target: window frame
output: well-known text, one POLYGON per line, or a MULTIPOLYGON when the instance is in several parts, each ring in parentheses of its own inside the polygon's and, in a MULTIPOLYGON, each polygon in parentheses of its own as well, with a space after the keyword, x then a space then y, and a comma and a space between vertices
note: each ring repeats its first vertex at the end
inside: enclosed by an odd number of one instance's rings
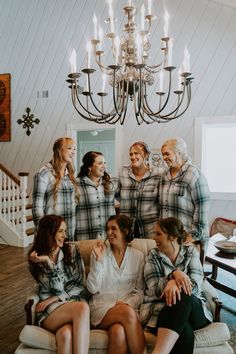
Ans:
MULTIPOLYGON (((227 124, 236 124, 236 116, 214 116, 208 117, 210 116, 207 116, 203 117, 196 117, 195 120, 195 128, 194 151, 194 160, 197 166, 201 169, 202 169, 203 165, 202 156, 203 158, 203 150, 204 144, 203 133, 203 129, 205 125, 212 125, 223 124, 227 126, 227 124)), ((211 199, 216 200, 226 200, 231 201, 236 200, 236 193, 232 192, 233 193, 227 192, 210 192, 211 196, 211 199)))

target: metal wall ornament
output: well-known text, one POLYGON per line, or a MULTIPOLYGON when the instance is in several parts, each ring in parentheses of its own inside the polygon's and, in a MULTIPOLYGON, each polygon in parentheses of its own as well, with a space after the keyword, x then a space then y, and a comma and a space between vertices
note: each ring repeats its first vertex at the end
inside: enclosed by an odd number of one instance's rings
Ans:
POLYGON ((39 124, 40 120, 38 118, 34 118, 34 114, 30 114, 31 110, 28 106, 26 109, 26 111, 27 115, 23 114, 22 119, 18 119, 17 122, 19 124, 23 124, 23 128, 26 129, 26 134, 29 136, 31 134, 31 130, 29 130, 34 128, 34 124, 39 124))

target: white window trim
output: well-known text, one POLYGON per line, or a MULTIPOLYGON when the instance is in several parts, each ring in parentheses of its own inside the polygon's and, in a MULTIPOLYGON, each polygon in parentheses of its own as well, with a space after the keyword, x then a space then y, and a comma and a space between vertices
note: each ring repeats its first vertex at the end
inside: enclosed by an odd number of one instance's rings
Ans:
MULTIPOLYGON (((67 123, 66 126, 66 130, 67 136, 73 138, 76 142, 77 144, 77 131, 92 131, 98 129, 108 130, 109 129, 115 129, 115 174, 118 175, 118 172, 119 168, 122 164, 122 149, 123 127, 119 125, 97 124, 91 123, 87 122, 89 123, 67 123)), ((75 160, 76 162, 77 160, 77 155, 76 153, 75 160)))
MULTIPOLYGON (((194 160, 196 165, 201 169, 202 167, 203 145, 202 136, 202 131, 203 125, 220 124, 228 124, 226 123, 236 124, 236 116, 214 116, 209 117, 196 117, 195 120, 195 129, 194 150, 194 160)), ((236 200, 236 193, 229 193, 211 192, 211 199, 214 200, 227 200, 229 201, 236 200)))

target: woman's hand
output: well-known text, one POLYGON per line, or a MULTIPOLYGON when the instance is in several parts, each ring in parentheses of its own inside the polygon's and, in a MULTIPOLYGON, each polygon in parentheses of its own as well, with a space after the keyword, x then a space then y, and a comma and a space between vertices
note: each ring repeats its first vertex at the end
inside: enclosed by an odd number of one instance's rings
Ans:
POLYGON ((190 295, 192 294, 192 284, 190 279, 187 274, 186 275, 183 271, 176 269, 172 274, 173 277, 179 290, 184 292, 185 294, 190 295))
POLYGON ((99 261, 104 257, 106 250, 106 246, 104 242, 102 241, 98 241, 93 248, 94 253, 96 257, 96 260, 99 261))
POLYGON ((46 307, 53 303, 59 300, 60 299, 56 296, 52 296, 38 303, 37 304, 35 310, 37 312, 41 312, 45 311, 46 307))
POLYGON ((34 263, 45 263, 45 264, 50 266, 51 264, 51 263, 50 259, 48 255, 44 255, 38 256, 37 252, 35 251, 34 251, 30 254, 29 259, 29 260, 33 262, 34 263))
POLYGON ((168 282, 165 288, 162 293, 160 298, 163 298, 164 296, 166 303, 166 305, 169 306, 175 305, 177 300, 181 301, 181 291, 178 287, 175 280, 173 279, 169 281, 168 282))
POLYGON ((192 245, 195 241, 191 234, 187 234, 184 244, 187 246, 192 245))

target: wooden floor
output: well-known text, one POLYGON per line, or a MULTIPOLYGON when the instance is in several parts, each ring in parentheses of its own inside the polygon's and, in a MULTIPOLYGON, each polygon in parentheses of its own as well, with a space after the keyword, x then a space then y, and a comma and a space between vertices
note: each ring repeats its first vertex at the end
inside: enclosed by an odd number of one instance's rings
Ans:
POLYGON ((27 268, 27 255, 28 249, 24 248, 19 248, 10 246, 0 245, 0 354, 13 354, 19 343, 18 338, 20 332, 26 322, 26 318, 24 310, 24 306, 27 294, 34 283, 34 282, 27 268))

